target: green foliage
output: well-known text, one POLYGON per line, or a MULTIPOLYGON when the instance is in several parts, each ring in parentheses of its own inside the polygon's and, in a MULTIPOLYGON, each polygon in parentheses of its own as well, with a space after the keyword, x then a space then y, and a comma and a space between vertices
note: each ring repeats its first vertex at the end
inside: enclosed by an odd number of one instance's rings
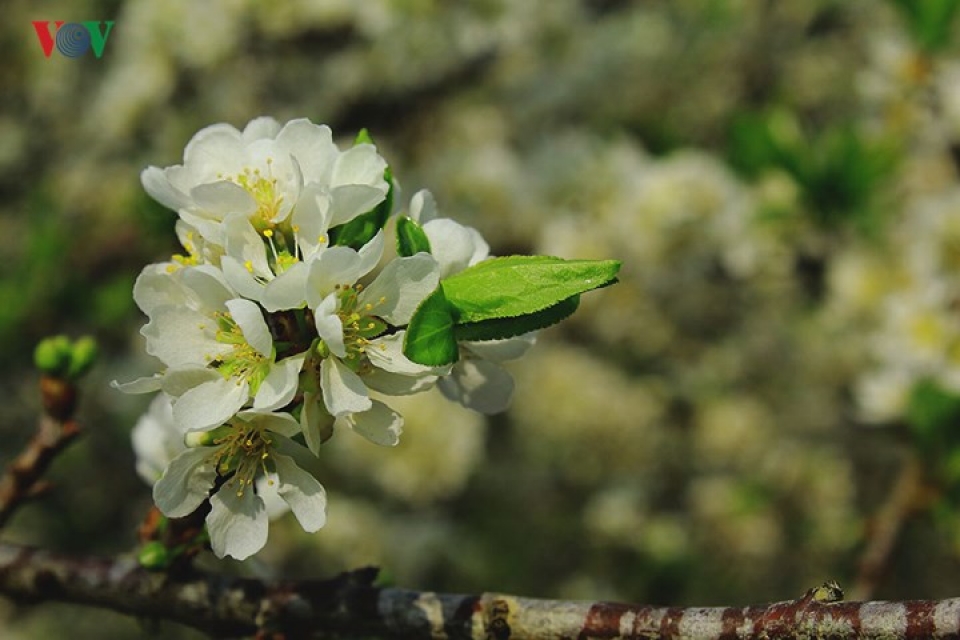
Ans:
POLYGON ((813 131, 804 131, 791 112, 777 110, 766 113, 746 112, 735 118, 730 133, 728 152, 731 163, 748 177, 757 177, 772 169, 779 169, 790 175, 801 189, 804 204, 809 214, 818 224, 829 228, 851 223, 865 230, 871 230, 877 226, 880 213, 874 202, 874 195, 890 176, 899 158, 899 148, 887 140, 875 140, 867 137, 850 124, 841 124, 813 131))
POLYGON ((928 53, 934 53, 946 48, 950 42, 955 18, 960 4, 960 0, 890 0, 900 12, 906 22, 909 32, 920 49, 928 53))
POLYGON ((415 362, 429 366, 441 366, 455 362, 458 357, 458 348, 454 330, 456 322, 455 310, 445 298, 443 286, 437 289, 420 304, 409 324, 405 335, 403 350, 406 356, 415 362))
POLYGON ((545 256, 511 256, 483 261, 442 281, 439 288, 420 305, 410 322, 405 337, 404 352, 409 359, 425 365, 438 366, 453 363, 458 358, 457 340, 490 340, 507 338, 555 324, 568 316, 576 309, 581 293, 613 284, 620 267, 619 261, 567 260, 545 256))
POLYGON ((941 481, 950 486, 960 482, 960 396, 947 391, 932 381, 922 381, 913 388, 907 407, 906 420, 920 452, 938 472, 941 481))

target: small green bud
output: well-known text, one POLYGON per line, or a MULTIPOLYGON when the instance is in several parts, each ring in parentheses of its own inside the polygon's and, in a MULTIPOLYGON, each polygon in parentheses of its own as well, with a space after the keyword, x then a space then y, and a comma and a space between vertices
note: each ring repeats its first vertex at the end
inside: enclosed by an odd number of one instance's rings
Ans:
POLYGON ((34 353, 34 361, 37 368, 44 374, 57 377, 63 377, 70 366, 71 358, 71 348, 69 339, 64 334, 42 339, 36 347, 34 353))
POLYGON ((363 144, 375 144, 369 132, 366 128, 362 128, 358 133, 355 139, 354 145, 363 144))
POLYGON ((94 338, 90 336, 84 336, 74 341, 70 354, 70 360, 66 375, 69 379, 75 380, 86 374, 94 364, 98 356, 98 346, 94 338))
POLYGON ((169 567, 173 558, 171 553, 160 541, 153 541, 145 544, 141 547, 138 553, 138 561, 141 566, 149 570, 163 570, 169 567))

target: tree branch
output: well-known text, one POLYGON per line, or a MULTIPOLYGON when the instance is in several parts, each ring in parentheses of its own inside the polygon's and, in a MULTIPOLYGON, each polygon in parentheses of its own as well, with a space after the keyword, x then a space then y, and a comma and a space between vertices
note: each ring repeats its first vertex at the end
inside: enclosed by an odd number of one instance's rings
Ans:
POLYGON ((822 589, 813 589, 797 600, 740 608, 670 608, 597 602, 572 602, 530 599, 501 594, 457 595, 375 587, 376 569, 365 569, 324 580, 266 582, 248 578, 236 578, 197 571, 176 579, 140 568, 132 558, 77 558, 10 544, 0 544, 0 593, 18 601, 36 602, 53 600, 105 608, 141 617, 169 619, 220 637, 274 633, 289 640, 297 638, 359 636, 541 640, 568 638, 601 638, 717 640, 828 638, 840 640, 960 638, 960 600, 848 603, 822 597, 822 589))
POLYGON ((80 433, 78 425, 72 420, 61 422, 48 415, 41 417, 36 432, 25 448, 6 468, 0 480, 0 528, 2 528, 22 503, 45 492, 51 485, 41 480, 50 464, 80 433))

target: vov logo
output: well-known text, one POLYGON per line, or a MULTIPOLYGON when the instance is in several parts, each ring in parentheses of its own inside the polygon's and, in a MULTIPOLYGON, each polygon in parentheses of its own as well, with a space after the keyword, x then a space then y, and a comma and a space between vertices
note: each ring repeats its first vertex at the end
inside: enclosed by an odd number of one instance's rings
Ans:
POLYGON ((115 21, 90 21, 66 23, 62 21, 54 21, 52 30, 50 21, 32 21, 39 42, 45 57, 50 58, 55 44, 60 55, 75 59, 85 54, 91 48, 96 58, 101 58, 107 40, 115 21))

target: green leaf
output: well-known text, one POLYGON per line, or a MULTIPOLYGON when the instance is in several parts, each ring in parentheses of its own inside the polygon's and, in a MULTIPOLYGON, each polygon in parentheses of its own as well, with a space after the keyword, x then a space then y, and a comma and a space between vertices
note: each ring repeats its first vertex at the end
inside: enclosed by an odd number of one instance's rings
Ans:
POLYGON ((960 0, 892 0, 893 4, 900 10, 914 39, 921 49, 929 53, 937 52, 950 44, 954 19, 960 7, 960 0))
POLYGON ((404 339, 403 354, 414 362, 428 366, 441 366, 454 363, 458 358, 458 347, 454 331, 456 320, 456 310, 448 304, 442 287, 438 287, 435 291, 421 302, 408 324, 404 339))
POLYGON ((403 257, 408 257, 420 252, 425 252, 429 253, 431 249, 429 240, 419 223, 407 216, 400 216, 397 221, 397 250, 399 255, 403 257))
POLYGON ((579 304, 579 295, 575 295, 552 306, 537 312, 513 318, 496 318, 479 322, 461 324, 454 326, 454 333, 457 341, 479 341, 504 339, 517 336, 553 325, 570 316, 577 308, 579 304))
POLYGON ((510 256, 483 261, 442 281, 441 285, 449 305, 455 309, 458 323, 474 323, 501 318, 514 318, 539 312, 581 293, 613 284, 621 262, 613 260, 568 260, 545 256, 510 256))

